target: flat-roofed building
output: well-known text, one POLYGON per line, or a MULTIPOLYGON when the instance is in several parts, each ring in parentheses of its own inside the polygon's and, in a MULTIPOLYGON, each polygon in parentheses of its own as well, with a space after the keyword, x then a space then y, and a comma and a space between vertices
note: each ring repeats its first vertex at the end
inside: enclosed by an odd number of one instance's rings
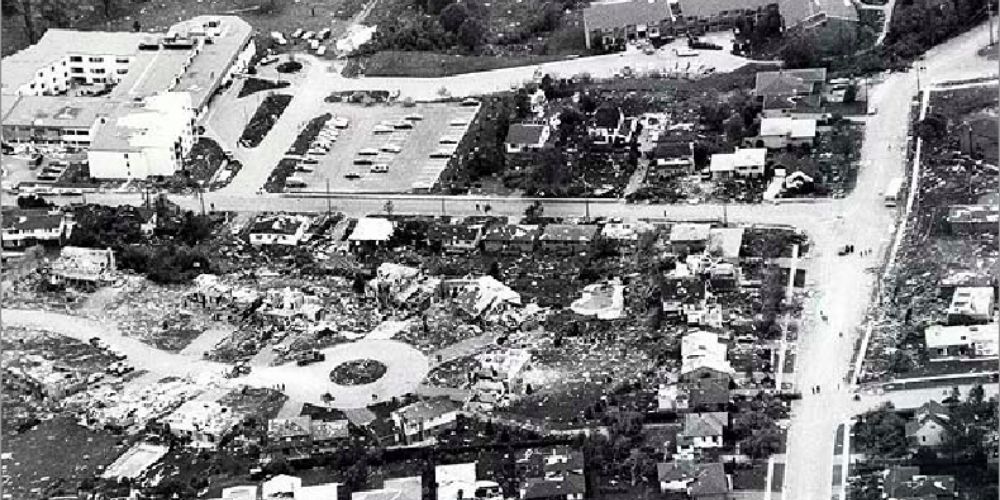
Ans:
POLYGON ((953 326, 931 325, 926 328, 924 332, 925 345, 931 358, 962 357, 992 357, 998 355, 998 323, 993 323, 979 325, 959 325, 953 326))
POLYGON ((596 44, 608 48, 623 44, 629 40, 642 39, 656 39, 671 32, 670 28, 673 18, 670 0, 633 0, 599 3, 594 3, 583 12, 586 47, 593 48, 596 44))
POLYGON ((993 205, 953 205, 949 207, 947 218, 948 226, 955 235, 967 235, 987 233, 997 234, 1000 229, 1000 207, 993 205))
POLYGON ((995 295, 993 286, 983 287, 960 287, 956 288, 947 312, 947 321, 949 325, 985 323, 991 320, 995 303, 995 295))

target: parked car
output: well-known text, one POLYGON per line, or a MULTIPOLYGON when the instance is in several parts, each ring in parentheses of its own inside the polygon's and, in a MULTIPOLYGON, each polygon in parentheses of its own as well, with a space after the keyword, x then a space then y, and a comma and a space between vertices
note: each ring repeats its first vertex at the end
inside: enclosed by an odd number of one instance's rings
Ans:
POLYGON ((344 177, 349 180, 355 180, 361 178, 360 174, 356 172, 350 171, 345 174, 344 177))
POLYGON ((424 119, 425 118, 421 115, 416 113, 411 113, 413 114, 409 114, 404 117, 405 120, 414 121, 420 121, 424 119))
POLYGON ((376 134, 387 134, 393 132, 394 129, 392 127, 384 125, 376 125, 373 129, 373 133, 376 134))
POLYGON ((375 162, 372 158, 365 157, 354 158, 353 163, 355 165, 371 165, 375 162))
POLYGON ((338 117, 333 119, 333 124, 335 128, 340 129, 344 129, 349 127, 349 119, 342 117, 338 117))
POLYGON ((373 173, 386 173, 390 170, 388 165, 383 163, 379 163, 372 166, 370 170, 373 173))
POLYGON ((373 148, 364 148, 360 150, 359 149, 358 154, 364 156, 374 156, 378 154, 379 152, 377 149, 373 148))
POLYGON ((402 148, 397 144, 392 143, 388 143, 381 146, 380 150, 384 152, 395 153, 400 153, 402 148))

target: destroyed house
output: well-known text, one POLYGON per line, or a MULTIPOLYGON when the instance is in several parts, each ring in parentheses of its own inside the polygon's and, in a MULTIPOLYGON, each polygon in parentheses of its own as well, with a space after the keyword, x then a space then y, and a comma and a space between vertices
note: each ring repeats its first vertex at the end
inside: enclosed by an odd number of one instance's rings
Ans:
POLYGON ((540 246, 545 252, 560 254, 569 254, 585 252, 591 249, 597 238, 599 227, 595 225, 547 224, 539 238, 540 246))
POLYGON ((58 244, 71 235, 73 225, 71 215, 58 210, 30 209, 32 210, 13 209, 2 211, 2 233, 0 233, 0 240, 4 249, 19 249, 28 247, 38 244, 58 244))
POLYGON ((626 118, 621 108, 607 105, 598 108, 594 113, 592 123, 587 131, 595 145, 623 146, 631 142, 638 122, 632 118, 626 118))
POLYGON ((947 220, 948 226, 953 234, 960 235, 973 235, 987 233, 996 234, 1000 228, 1000 207, 993 205, 951 205, 948 211, 947 220))
POLYGON ((172 434, 180 438, 188 440, 189 445, 196 448, 211 449, 216 449, 224 438, 231 432, 234 427, 242 421, 242 416, 235 413, 232 409, 213 401, 204 401, 192 400, 183 404, 172 413, 165 418, 163 422, 172 434))
POLYGON ((784 69, 776 71, 764 71, 756 73, 754 94, 760 98, 771 96, 796 96, 821 94, 827 78, 827 68, 804 68, 802 69, 784 69))
POLYGON ((602 240, 612 245, 620 252, 630 252, 635 251, 638 247, 639 241, 643 234, 653 231, 653 226, 643 223, 609 223, 604 225, 601 231, 600 236, 602 240))
POLYGON ((308 415, 284 419, 271 419, 268 424, 266 452, 274 457, 280 457, 288 459, 304 458, 309 456, 309 451, 312 447, 311 430, 312 419, 308 415))
POLYGON ((475 251, 479 247, 483 234, 483 226, 479 225, 474 225, 441 223, 431 224, 427 231, 427 243, 432 246, 438 246, 444 251, 448 253, 467 253, 475 251))
POLYGON ((670 319, 685 319, 687 306, 701 303, 706 293, 704 282, 696 277, 681 278, 677 277, 668 277, 663 280, 660 288, 662 309, 665 316, 670 319))
POLYGON ((60 257, 52 263, 50 272, 54 280, 71 283, 84 284, 90 284, 113 281, 117 269, 114 253, 111 249, 97 249, 69 246, 61 249, 60 257))
POLYGON ((542 232, 538 225, 500 225, 489 229, 482 237, 484 252, 492 254, 503 254, 518 255, 529 254, 533 252, 538 238, 542 232))

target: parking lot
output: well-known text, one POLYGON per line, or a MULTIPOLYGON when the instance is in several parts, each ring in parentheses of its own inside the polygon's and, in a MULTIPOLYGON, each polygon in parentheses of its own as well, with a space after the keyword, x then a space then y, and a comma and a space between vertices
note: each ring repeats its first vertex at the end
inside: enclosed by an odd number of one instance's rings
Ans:
POLYGON ((332 192, 408 192, 413 190, 430 188, 444 170, 451 155, 466 132, 479 107, 448 103, 420 104, 409 107, 398 105, 365 106, 341 103, 328 103, 321 107, 335 117, 349 119, 349 127, 340 130, 336 140, 326 154, 313 156, 318 160, 312 172, 296 172, 295 176, 307 182, 301 191, 324 191, 328 180, 332 192), (384 173, 374 170, 387 169, 384 173))

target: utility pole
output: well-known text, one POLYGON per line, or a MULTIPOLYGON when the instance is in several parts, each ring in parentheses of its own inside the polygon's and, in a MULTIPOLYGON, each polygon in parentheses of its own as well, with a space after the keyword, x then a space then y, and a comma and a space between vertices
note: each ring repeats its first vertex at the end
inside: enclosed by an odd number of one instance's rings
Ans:
POLYGON ((728 224, 728 200, 727 198, 723 200, 723 225, 725 228, 728 224))
POLYGON ((585 218, 588 223, 590 220, 590 213, 589 206, 590 202, 589 198, 585 198, 585 218))
POLYGON ((205 205, 203 194, 203 190, 202 186, 199 185, 198 190, 198 197, 200 201, 201 210, 201 214, 203 218, 206 214, 205 205))
POLYGON ((442 216, 445 216, 446 214, 445 203, 445 197, 442 196, 440 199, 441 203, 441 212, 442 216))
POLYGON ((332 211, 330 193, 330 185, 329 178, 326 178, 325 186, 326 188, 327 210, 327 214, 328 218, 331 215, 332 211))

